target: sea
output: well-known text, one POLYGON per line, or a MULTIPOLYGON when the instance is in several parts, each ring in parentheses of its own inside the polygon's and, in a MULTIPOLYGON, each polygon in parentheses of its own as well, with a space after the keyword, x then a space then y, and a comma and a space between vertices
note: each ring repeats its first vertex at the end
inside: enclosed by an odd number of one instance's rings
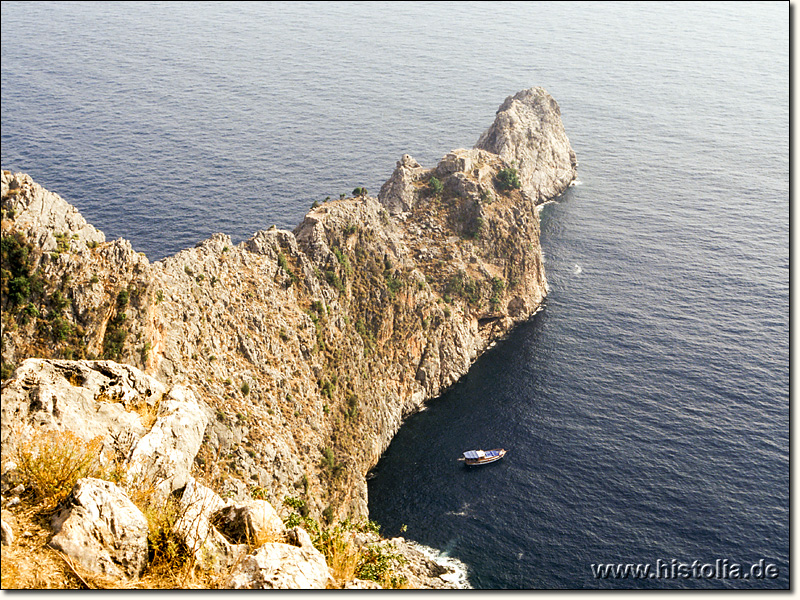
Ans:
POLYGON ((328 3, 2 2, 2 168, 29 173, 39 184, 65 197, 111 240, 123 236, 155 262, 220 231, 239 241, 273 225, 292 230, 314 202, 364 186, 374 196, 404 152, 431 167, 450 149, 473 146, 506 96, 540 85, 555 97, 579 163, 577 184, 541 210, 542 242, 550 290, 543 310, 481 356, 465 377, 406 421, 369 478, 369 513, 387 536, 404 535, 452 561, 472 587, 486 589, 756 589, 789 587, 789 390, 789 3, 367 2, 328 3), (466 450, 498 447, 509 452, 499 463, 470 470, 456 459, 466 450))

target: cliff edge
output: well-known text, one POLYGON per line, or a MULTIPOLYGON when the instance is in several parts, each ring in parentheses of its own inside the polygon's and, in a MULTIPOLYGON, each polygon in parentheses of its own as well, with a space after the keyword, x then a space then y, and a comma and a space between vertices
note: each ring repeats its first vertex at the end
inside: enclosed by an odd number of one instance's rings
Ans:
POLYGON ((59 196, 46 191, 24 174, 2 173, 2 303, 3 449, 12 447, 27 427, 69 427, 57 417, 41 418, 42 392, 33 383, 29 358, 112 361, 136 367, 165 387, 191 390, 205 424, 190 472, 202 470, 214 481, 215 492, 236 502, 259 497, 282 510, 286 496, 307 513, 328 520, 367 517, 366 473, 374 466, 405 418, 459 379, 486 347, 538 310, 547 292, 536 205, 563 192, 575 178, 577 161, 565 133, 556 101, 539 87, 508 97, 475 148, 450 151, 436 166, 427 169, 405 154, 376 198, 357 188, 354 196, 317 205, 292 232, 273 228, 235 245, 222 233, 153 264, 124 240, 108 241, 59 196))

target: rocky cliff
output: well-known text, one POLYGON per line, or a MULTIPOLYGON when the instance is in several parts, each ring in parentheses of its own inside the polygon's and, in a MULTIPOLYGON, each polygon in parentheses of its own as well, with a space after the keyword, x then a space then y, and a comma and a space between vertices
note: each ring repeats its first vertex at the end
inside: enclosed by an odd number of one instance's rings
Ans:
POLYGON ((4 446, 12 445, 23 424, 29 426, 40 400, 13 371, 27 358, 102 359, 135 366, 165 386, 191 390, 206 423, 193 469, 212 470, 218 493, 232 499, 263 498, 279 508, 286 496, 296 497, 313 514, 328 519, 367 516, 366 477, 405 418, 461 377, 487 346, 536 312, 547 293, 536 205, 563 192, 576 177, 576 160, 563 128, 557 103, 539 87, 508 97, 475 148, 450 151, 435 167, 425 168, 405 154, 376 198, 365 194, 321 204, 310 211, 293 232, 270 228, 237 245, 219 233, 191 248, 153 264, 124 240, 108 241, 69 204, 22 174, 2 173, 2 331, 4 446), (5 388, 17 390, 13 419, 5 388))

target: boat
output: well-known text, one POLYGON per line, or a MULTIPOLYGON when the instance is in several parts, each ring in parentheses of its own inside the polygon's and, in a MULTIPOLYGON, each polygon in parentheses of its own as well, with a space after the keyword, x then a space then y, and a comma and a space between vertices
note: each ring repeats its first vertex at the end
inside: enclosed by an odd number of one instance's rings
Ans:
POLYGON ((480 450, 472 450, 464 452, 463 457, 458 460, 464 461, 469 466, 473 466, 487 464, 498 461, 504 457, 507 452, 503 449, 494 449, 486 451, 480 450))

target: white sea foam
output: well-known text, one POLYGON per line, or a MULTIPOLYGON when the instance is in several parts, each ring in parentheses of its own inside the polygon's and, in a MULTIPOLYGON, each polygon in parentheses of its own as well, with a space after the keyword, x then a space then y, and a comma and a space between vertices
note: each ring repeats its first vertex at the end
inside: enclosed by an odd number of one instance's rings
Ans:
POLYGON ((570 187, 580 186, 584 183, 578 180, 574 180, 569 184, 569 188, 570 187))
POLYGON ((458 511, 448 511, 444 514, 455 516, 467 516, 467 510, 469 507, 469 503, 465 502, 464 501, 458 511))
POLYGON ((451 571, 440 576, 444 580, 456 585, 458 589, 473 589, 468 580, 468 568, 466 564, 456 558, 449 556, 446 550, 442 551, 410 540, 406 540, 410 545, 431 560, 442 566, 449 569, 451 571))

